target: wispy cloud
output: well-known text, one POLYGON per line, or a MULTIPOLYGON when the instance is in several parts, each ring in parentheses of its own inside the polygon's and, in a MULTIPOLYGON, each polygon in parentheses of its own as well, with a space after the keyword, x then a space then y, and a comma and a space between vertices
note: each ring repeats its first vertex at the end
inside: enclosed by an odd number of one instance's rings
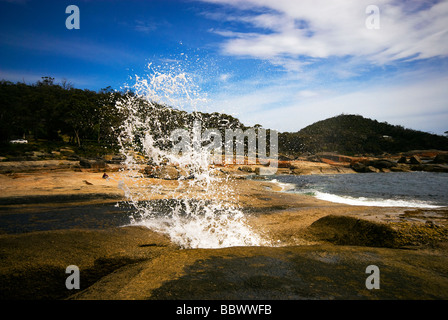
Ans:
POLYGON ((229 80, 232 76, 232 74, 228 73, 224 73, 219 75, 219 80, 225 82, 229 80))
POLYGON ((156 21, 158 22, 152 21, 143 20, 136 19, 138 20, 135 20, 134 30, 142 33, 149 34, 154 32, 158 30, 161 26, 165 26, 165 27, 169 25, 170 24, 165 21, 156 21))
POLYGON ((145 33, 149 33, 154 31, 158 28, 157 27, 154 23, 152 23, 145 21, 140 20, 136 20, 135 23, 136 23, 135 28, 136 31, 145 33))
POLYGON ((448 53, 448 1, 348 0, 341 1, 325 0, 294 1, 286 0, 199 0, 217 5, 202 13, 205 17, 223 22, 218 28, 209 31, 222 37, 219 45, 222 54, 234 57, 254 59, 265 62, 286 72, 277 72, 271 77, 259 79, 245 79, 227 85, 224 90, 215 94, 213 101, 217 110, 227 108, 244 122, 251 125, 256 123, 283 131, 296 131, 316 121, 343 113, 354 113, 383 121, 388 121, 415 129, 443 133, 448 122, 448 111, 446 107, 448 79, 444 74, 448 53), (380 8, 380 29, 370 29, 366 27, 366 7, 373 4, 380 8))
POLYGON ((222 53, 234 56, 242 56, 268 60, 275 64, 298 70, 304 62, 309 63, 311 58, 319 60, 334 57, 355 57, 369 63, 378 64, 385 64, 399 60, 423 59, 448 55, 448 26, 446 22, 448 15, 448 1, 430 2, 408 1, 380 0, 376 1, 380 11, 380 30, 366 29, 365 22, 367 18, 366 7, 371 4, 372 0, 353 0, 341 1, 323 0, 301 1, 275 0, 248 0, 244 1, 222 0, 202 0, 234 8, 231 16, 223 12, 206 14, 209 18, 218 18, 248 24, 257 29, 246 32, 227 30, 212 30, 227 39, 222 43, 222 53))

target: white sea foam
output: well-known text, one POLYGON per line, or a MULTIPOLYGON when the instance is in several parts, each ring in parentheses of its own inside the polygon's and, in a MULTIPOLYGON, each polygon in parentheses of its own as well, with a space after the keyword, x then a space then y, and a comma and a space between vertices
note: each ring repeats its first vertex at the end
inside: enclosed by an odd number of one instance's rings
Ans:
POLYGON ((280 187, 282 192, 285 191, 293 190, 295 188, 295 184, 289 183, 280 182, 276 179, 271 180, 271 182, 275 184, 279 187, 280 187))
POLYGON ((173 242, 184 248, 218 248, 236 246, 258 246, 265 243, 261 237, 254 233, 254 231, 244 222, 244 218, 241 213, 237 214, 219 214, 213 213, 209 217, 195 215, 187 218, 183 217, 178 217, 174 218, 170 216, 146 218, 135 223, 137 225, 145 226, 155 231, 167 234, 173 242))
POLYGON ((365 206, 388 207, 402 207, 425 208, 440 208, 441 206, 434 205, 425 201, 411 200, 387 199, 378 199, 362 197, 358 197, 358 198, 346 196, 342 196, 316 191, 315 190, 314 194, 316 198, 327 201, 336 203, 340 203, 357 206, 365 206))

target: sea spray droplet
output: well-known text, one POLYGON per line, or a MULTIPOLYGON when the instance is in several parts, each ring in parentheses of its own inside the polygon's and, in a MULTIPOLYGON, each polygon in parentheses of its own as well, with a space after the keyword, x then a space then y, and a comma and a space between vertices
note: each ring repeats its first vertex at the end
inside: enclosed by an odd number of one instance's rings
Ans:
POLYGON ((127 202, 134 208, 131 220, 132 224, 145 226, 156 231, 169 235, 174 242, 185 248, 215 248, 233 246, 253 246, 264 244, 262 239, 246 223, 244 214, 234 198, 235 192, 225 178, 215 174, 217 169, 210 166, 210 149, 201 147, 201 142, 197 140, 202 130, 201 125, 201 113, 171 108, 178 106, 196 109, 199 104, 205 102, 198 93, 198 89, 191 81, 192 77, 184 72, 174 73, 171 69, 169 73, 156 72, 150 65, 152 72, 146 78, 136 77, 136 83, 132 88, 135 93, 118 102, 116 106, 125 116, 118 139, 121 152, 125 157, 120 188, 124 189, 127 202), (181 152, 173 152, 173 146, 177 141, 172 140, 172 131, 183 129, 184 138, 194 142, 185 145, 181 152), (165 185, 149 177, 164 178, 165 185))

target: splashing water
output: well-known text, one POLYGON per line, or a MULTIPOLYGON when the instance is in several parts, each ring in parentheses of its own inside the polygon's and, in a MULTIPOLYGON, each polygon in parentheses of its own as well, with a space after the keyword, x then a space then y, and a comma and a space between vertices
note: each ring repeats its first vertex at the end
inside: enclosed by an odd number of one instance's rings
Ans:
POLYGON ((136 95, 128 95, 124 100, 117 102, 116 107, 127 117, 120 128, 119 141, 120 149, 125 158, 120 187, 124 190, 127 201, 134 209, 131 219, 131 224, 145 226, 153 230, 169 235, 173 242, 184 248, 214 248, 234 246, 250 246, 265 245, 264 241, 247 225, 244 214, 237 203, 230 179, 217 168, 210 164, 210 152, 202 147, 198 137, 201 132, 201 113, 187 113, 185 109, 196 110, 199 104, 205 103, 206 99, 202 98, 191 74, 172 70, 165 72, 156 71, 149 65, 150 73, 146 78, 136 77, 136 83, 132 88, 136 95), (169 132, 179 128, 188 129, 193 139, 191 145, 180 153, 173 152, 169 132), (164 177, 169 179, 161 180, 150 178, 147 176, 164 177), (182 106, 182 110, 174 110, 171 106, 182 106))

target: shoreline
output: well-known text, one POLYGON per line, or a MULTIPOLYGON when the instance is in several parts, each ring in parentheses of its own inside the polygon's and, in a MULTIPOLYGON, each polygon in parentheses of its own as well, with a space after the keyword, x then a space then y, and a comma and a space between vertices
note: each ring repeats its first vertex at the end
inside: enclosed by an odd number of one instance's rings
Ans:
MULTIPOLYGON (((327 216, 344 216, 376 223, 392 225, 396 229, 402 225, 409 228, 406 224, 417 225, 420 229, 435 225, 448 229, 448 207, 431 209, 407 207, 384 207, 347 204, 318 199, 314 196, 297 193, 286 192, 282 183, 257 178, 250 173, 243 173, 236 167, 226 169, 227 178, 220 183, 229 184, 239 194, 233 199, 246 215, 246 222, 253 228, 279 245, 300 245, 317 243, 314 238, 307 235, 311 224, 327 216), (428 211, 434 212, 433 216, 428 216, 428 211)), ((58 170, 5 174, 0 174, 0 213, 5 213, 9 210, 17 212, 24 210, 33 211, 33 206, 76 207, 103 204, 126 204, 124 192, 120 187, 121 174, 116 170, 108 173, 109 179, 102 179, 103 170, 82 169, 84 170, 58 170)), ((150 193, 150 197, 140 199, 146 201, 156 201, 183 194, 183 189, 177 189, 178 181, 153 178, 142 178, 136 180, 151 185, 156 185, 160 188, 157 193, 150 193)), ((200 189, 192 195, 202 197, 200 189)))
MULTIPOLYGON (((231 247, 219 249, 180 249, 166 236, 138 226, 63 229, 10 234, 0 234, 0 267, 1 299, 246 299, 448 299, 448 234, 446 226, 440 227, 412 220, 425 214, 411 208, 386 208, 344 205, 316 199, 311 196, 283 192, 279 186, 266 180, 244 179, 250 174, 235 168, 226 168, 234 178, 228 180, 238 193, 238 202, 247 216, 247 224, 272 242, 271 246, 249 247, 231 247), (385 279, 381 290, 374 292, 365 289, 365 267, 370 264, 378 264, 385 279), (82 276, 82 289, 76 292, 64 288, 66 266, 73 264, 80 268, 82 276), (414 284, 424 288, 423 292, 414 292, 414 284), (352 278, 355 273, 363 275, 352 278)), ((0 214, 13 207, 18 213, 25 208, 32 212, 34 206, 45 206, 49 200, 55 207, 118 203, 125 193, 118 187, 119 173, 108 170, 109 180, 102 179, 103 170, 81 169, 66 169, 0 174, 0 214), (18 202, 27 198, 28 204, 18 202)), ((168 192, 176 187, 176 181, 146 178, 148 182, 161 184, 168 192)), ((166 198, 162 191, 154 200, 166 198)), ((439 212, 448 218, 448 210, 439 212)))

